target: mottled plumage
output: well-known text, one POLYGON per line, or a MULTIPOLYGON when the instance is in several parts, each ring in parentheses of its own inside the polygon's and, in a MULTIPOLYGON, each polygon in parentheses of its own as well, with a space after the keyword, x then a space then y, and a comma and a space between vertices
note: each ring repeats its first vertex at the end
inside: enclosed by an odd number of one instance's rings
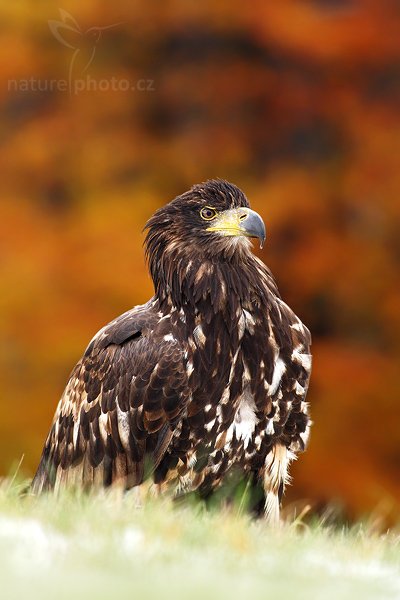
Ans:
POLYGON ((238 467, 263 485, 265 496, 265 513, 272 522, 279 519, 279 504, 288 476, 288 465, 298 451, 305 450, 310 422, 305 401, 311 367, 310 334, 295 314, 281 299, 270 271, 251 251, 250 237, 265 238, 265 228, 259 215, 250 210, 247 199, 237 187, 222 180, 213 180, 196 186, 157 211, 147 224, 146 253, 156 293, 145 305, 136 307, 117 318, 97 333, 73 371, 58 406, 33 484, 33 490, 37 492, 65 486, 119 485, 127 489, 140 485, 150 475, 161 490, 171 486, 177 493, 196 490, 206 495, 215 489, 232 467, 238 467))

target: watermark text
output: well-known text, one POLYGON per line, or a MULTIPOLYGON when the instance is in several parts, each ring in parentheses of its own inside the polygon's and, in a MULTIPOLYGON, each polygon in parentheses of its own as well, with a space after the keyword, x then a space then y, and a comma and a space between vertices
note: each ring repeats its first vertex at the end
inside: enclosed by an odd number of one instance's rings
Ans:
POLYGON ((25 79, 12 79, 8 80, 8 92, 69 92, 74 95, 86 92, 155 92, 155 83, 153 79, 139 79, 135 82, 128 79, 112 77, 110 78, 96 79, 87 74, 85 78, 74 79, 70 81, 66 79, 40 79, 32 77, 25 79))

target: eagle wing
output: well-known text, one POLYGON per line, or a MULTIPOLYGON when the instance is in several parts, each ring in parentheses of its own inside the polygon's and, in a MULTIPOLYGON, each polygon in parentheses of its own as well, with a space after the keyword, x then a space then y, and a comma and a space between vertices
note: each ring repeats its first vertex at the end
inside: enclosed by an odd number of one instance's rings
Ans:
POLYGON ((40 464, 32 485, 35 492, 70 484, 79 486, 106 485, 116 482, 129 488, 143 481, 146 457, 154 470, 159 464, 170 442, 189 399, 189 392, 183 346, 170 331, 171 322, 163 323, 150 301, 142 307, 137 307, 114 320, 97 334, 72 372, 58 406, 43 452, 40 464))
POLYGON ((279 349, 278 358, 275 362, 271 386, 275 400, 274 432, 289 449, 296 451, 303 451, 307 443, 311 423, 309 418, 306 398, 311 372, 312 363, 311 350, 311 336, 309 331, 287 304, 277 297, 276 308, 279 316, 273 324, 272 329, 275 342, 279 349))

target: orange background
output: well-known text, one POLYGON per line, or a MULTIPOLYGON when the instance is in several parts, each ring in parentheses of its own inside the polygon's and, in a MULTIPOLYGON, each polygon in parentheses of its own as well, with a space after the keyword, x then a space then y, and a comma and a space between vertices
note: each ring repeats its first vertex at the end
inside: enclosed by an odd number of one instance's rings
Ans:
POLYGON ((240 185, 266 222, 269 236, 261 256, 274 272, 284 298, 313 331, 314 369, 309 397, 314 423, 310 447, 293 468, 294 482, 288 499, 307 498, 317 505, 339 499, 350 514, 360 515, 384 504, 396 507, 400 491, 399 361, 400 353, 399 221, 400 211, 400 10, 397 2, 382 0, 253 1, 249 4, 228 0, 211 2, 116 0, 112 3, 65 1, 63 7, 80 26, 58 31, 71 35, 66 46, 51 33, 48 20, 63 21, 56 3, 20 1, 1 5, 0 107, 1 117, 0 324, 0 473, 7 474, 24 453, 24 473, 33 474, 52 415, 69 373, 93 334, 114 316, 149 298, 153 289, 144 264, 141 227, 156 208, 199 181, 218 176, 240 185), (46 89, 44 81, 67 79, 75 47, 79 49, 71 74, 72 80, 89 77, 94 81, 129 80, 136 90, 120 91, 84 90, 78 94, 46 89), (16 88, 32 77, 41 90, 16 88), (92 27, 106 27, 97 43, 92 27), (83 71, 95 45, 95 54, 87 72, 83 71))

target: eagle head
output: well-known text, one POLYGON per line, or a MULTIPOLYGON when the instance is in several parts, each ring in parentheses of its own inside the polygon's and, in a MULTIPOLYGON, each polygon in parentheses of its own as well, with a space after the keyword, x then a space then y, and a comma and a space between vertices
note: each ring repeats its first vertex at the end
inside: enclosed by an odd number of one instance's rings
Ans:
POLYGON ((147 257, 150 270, 157 292, 168 293, 174 285, 181 297, 185 278, 195 269, 199 269, 202 264, 232 261, 240 262, 240 258, 249 253, 249 238, 258 238, 262 248, 266 235, 265 225, 260 215, 251 209, 244 193, 236 186, 223 180, 210 180, 196 185, 161 208, 151 217, 146 226, 147 232, 145 243, 147 257))

